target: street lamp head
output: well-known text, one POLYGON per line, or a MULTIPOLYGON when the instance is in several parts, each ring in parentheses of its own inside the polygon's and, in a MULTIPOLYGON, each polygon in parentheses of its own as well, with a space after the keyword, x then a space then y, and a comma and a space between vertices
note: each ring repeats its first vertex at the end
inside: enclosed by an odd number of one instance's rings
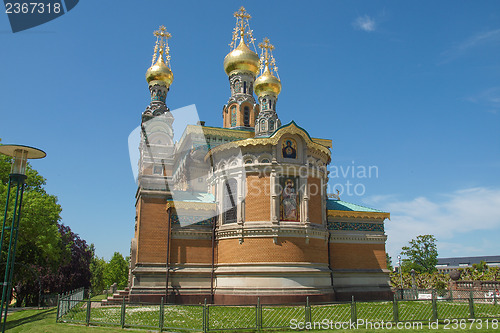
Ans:
POLYGON ((401 259, 401 255, 399 255, 397 257, 399 261, 401 259))
POLYGON ((26 169, 27 159, 40 159, 45 157, 46 153, 39 149, 27 146, 19 145, 0 145, 0 153, 8 156, 13 157, 12 165, 11 170, 11 174, 18 175, 26 175, 26 169))

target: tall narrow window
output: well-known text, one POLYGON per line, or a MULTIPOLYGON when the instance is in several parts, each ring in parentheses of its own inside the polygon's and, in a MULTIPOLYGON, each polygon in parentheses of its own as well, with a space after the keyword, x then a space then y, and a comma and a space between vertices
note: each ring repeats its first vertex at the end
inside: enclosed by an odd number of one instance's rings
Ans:
POLYGON ((250 125, 250 110, 248 106, 245 106, 244 109, 244 125, 245 127, 249 127, 250 125))
POLYGON ((229 223, 233 223, 237 221, 237 181, 234 179, 229 179, 224 182, 223 211, 224 218, 223 221, 224 224, 229 223))
POLYGON ((243 93, 245 93, 246 95, 247 89, 247 83, 245 80, 243 83, 243 93))
POLYGON ((236 107, 234 104, 231 108, 231 127, 235 127, 236 125, 236 107))

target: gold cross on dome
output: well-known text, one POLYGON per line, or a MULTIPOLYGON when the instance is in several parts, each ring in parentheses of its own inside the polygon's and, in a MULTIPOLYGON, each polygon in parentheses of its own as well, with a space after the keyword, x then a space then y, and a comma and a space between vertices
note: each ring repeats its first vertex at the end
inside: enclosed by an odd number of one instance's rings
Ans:
POLYGON ((171 34, 168 32, 167 31, 165 26, 161 25, 157 31, 154 31, 154 36, 161 38, 163 38, 167 39, 171 38, 171 34))
POLYGON ((247 20, 251 18, 250 14, 248 14, 243 6, 238 10, 238 11, 234 13, 234 17, 235 17, 243 19, 247 19, 247 20))
POLYGON ((161 25, 158 30, 154 31, 154 36, 156 36, 156 41, 152 61, 152 65, 154 64, 159 53, 160 59, 164 60, 168 67, 170 58, 169 52, 168 39, 171 38, 171 34, 167 31, 165 26, 161 25), (165 59, 163 59, 163 55, 165 55, 165 59))
POLYGON ((240 40, 247 43, 252 44, 255 50, 254 40, 253 36, 253 32, 250 28, 249 24, 249 20, 251 17, 251 15, 247 13, 245 8, 242 7, 232 15, 236 18, 236 25, 233 31, 231 43, 229 45, 231 49, 237 48, 237 41, 240 40))
POLYGON ((269 39, 267 38, 268 37, 264 38, 263 42, 259 43, 259 48, 261 48, 263 52, 265 61, 266 63, 268 62, 270 57, 269 53, 274 49, 274 45, 271 44, 269 39))

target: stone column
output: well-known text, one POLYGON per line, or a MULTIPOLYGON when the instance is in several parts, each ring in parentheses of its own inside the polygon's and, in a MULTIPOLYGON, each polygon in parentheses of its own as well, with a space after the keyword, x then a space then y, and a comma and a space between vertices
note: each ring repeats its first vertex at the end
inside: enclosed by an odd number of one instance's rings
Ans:
POLYGON ((244 220, 244 200, 243 202, 244 194, 244 184, 241 173, 240 172, 237 176, 237 221, 239 225, 243 224, 244 220))
POLYGON ((304 191, 302 203, 303 211, 303 215, 301 214, 302 215, 301 222, 304 222, 307 226, 310 222, 309 217, 309 211, 308 207, 309 197, 308 178, 306 177, 304 178, 299 178, 301 183, 304 182, 304 186, 303 187, 304 191))
POLYGON ((270 188, 271 198, 271 221, 274 225, 279 223, 279 208, 280 210, 279 204, 280 206, 279 200, 280 192, 279 194, 277 190, 277 186, 279 183, 279 179, 274 168, 273 168, 270 175, 270 182, 271 190, 270 188))

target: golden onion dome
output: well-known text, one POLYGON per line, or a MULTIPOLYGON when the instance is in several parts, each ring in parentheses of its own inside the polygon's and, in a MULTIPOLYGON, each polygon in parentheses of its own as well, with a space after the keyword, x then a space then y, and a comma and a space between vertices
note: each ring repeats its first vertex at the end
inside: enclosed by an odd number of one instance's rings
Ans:
POLYGON ((242 73, 245 72, 257 75, 259 71, 259 57, 256 53, 249 49, 242 37, 238 46, 226 56, 223 63, 226 74, 229 75, 233 72, 238 72, 242 73))
POLYGON ((279 79, 270 72, 268 65, 266 65, 263 74, 256 79, 254 83, 254 89, 257 96, 262 96, 268 94, 272 95, 277 97, 281 90, 281 83, 279 79))
POLYGON ((168 88, 173 81, 173 74, 169 67, 165 63, 163 59, 163 53, 160 53, 157 62, 149 68, 146 73, 146 79, 148 83, 155 81, 160 81, 164 83, 168 88))

